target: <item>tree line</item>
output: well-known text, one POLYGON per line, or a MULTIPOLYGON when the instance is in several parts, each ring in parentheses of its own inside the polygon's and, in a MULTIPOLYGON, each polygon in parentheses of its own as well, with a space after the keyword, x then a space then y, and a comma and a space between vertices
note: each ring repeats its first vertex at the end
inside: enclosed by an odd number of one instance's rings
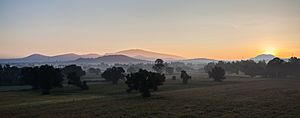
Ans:
POLYGON ((239 73, 241 72, 253 78, 259 76, 269 78, 299 78, 300 76, 300 59, 296 57, 292 57, 287 61, 283 60, 279 58, 275 58, 271 60, 267 63, 263 61, 256 62, 252 60, 247 60, 228 62, 220 61, 217 63, 211 63, 207 64, 204 68, 205 72, 209 73, 214 67, 219 67, 223 68, 227 73, 241 74, 239 73))
POLYGON ((0 64, 0 81, 1 85, 28 85, 32 86, 32 90, 41 90, 42 95, 43 94, 49 94, 51 89, 55 87, 63 87, 63 82, 65 77, 66 79, 68 84, 73 85, 79 87, 83 90, 87 90, 89 88, 88 87, 85 81, 81 81, 81 76, 85 75, 85 71, 83 71, 81 67, 76 65, 70 65, 63 68, 56 68, 50 65, 46 65, 30 67, 25 67, 19 68, 14 66, 6 65, 3 68, 0 64))
MULTIPOLYGON (((18 81, 22 85, 28 85, 32 86, 32 90, 40 90, 41 94, 45 95, 50 94, 51 89, 57 87, 63 87, 64 83, 65 83, 78 87, 82 90, 88 90, 89 88, 86 81, 81 80, 81 77, 85 75, 86 73, 81 66, 73 65, 69 65, 62 68, 56 68, 50 65, 46 65, 30 67, 24 67, 20 68, 13 66, 5 65, 3 68, 0 64, 0 77, 1 83, 4 82, 18 81)), ((143 97, 151 97, 151 91, 157 91, 159 86, 163 85, 166 78, 164 72, 169 74, 174 72, 174 68, 170 69, 166 63, 161 59, 157 59, 152 67, 155 72, 153 72, 143 69, 139 69, 138 71, 127 73, 125 71, 122 67, 115 67, 107 68, 101 75, 106 81, 110 81, 114 85, 118 84, 118 80, 124 80, 128 87, 127 92, 137 91, 140 92, 143 97)), ((189 79, 193 78, 184 70, 181 70, 180 78, 182 79, 182 83, 187 84, 189 79)), ((96 75, 100 75, 101 69, 91 68, 87 70, 90 73, 95 73, 96 75)), ((213 78, 217 78, 220 76, 214 76, 217 72, 212 71, 213 78)), ((224 75, 221 75, 221 78, 225 79, 224 75)))

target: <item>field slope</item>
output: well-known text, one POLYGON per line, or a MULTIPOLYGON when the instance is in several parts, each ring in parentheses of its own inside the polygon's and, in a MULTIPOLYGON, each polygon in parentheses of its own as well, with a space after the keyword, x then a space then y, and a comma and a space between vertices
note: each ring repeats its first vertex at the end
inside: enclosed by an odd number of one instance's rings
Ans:
POLYGON ((261 117, 268 118, 278 117, 295 118, 300 116, 300 80, 284 80, 278 79, 276 80, 263 80, 239 82, 229 81, 221 83, 202 81, 196 81, 192 84, 185 86, 175 82, 168 81, 165 86, 161 88, 159 92, 154 93, 152 97, 145 99, 141 98, 139 94, 135 93, 131 94, 126 94, 123 90, 127 87, 123 84, 117 86, 105 85, 92 85, 90 91, 81 92, 72 87, 64 88, 65 93, 60 90, 54 90, 52 95, 46 96, 41 96, 34 92, 29 91, 13 92, 1 92, 0 105, 0 111, 1 117, 88 117, 165 117, 203 117, 207 118, 214 117, 228 118, 226 117, 247 118, 261 117))

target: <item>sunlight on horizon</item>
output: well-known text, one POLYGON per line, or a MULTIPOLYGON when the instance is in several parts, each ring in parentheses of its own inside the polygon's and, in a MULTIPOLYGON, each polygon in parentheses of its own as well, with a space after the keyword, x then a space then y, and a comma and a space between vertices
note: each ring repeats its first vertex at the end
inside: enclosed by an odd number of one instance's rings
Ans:
POLYGON ((275 48, 273 47, 266 47, 264 50, 263 54, 270 54, 276 56, 277 53, 275 48))

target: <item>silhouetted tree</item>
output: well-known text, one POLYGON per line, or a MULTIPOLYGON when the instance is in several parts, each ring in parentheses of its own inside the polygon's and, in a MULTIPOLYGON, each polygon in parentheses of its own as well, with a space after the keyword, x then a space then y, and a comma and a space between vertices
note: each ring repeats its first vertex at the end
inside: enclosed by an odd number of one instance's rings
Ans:
POLYGON ((205 72, 207 72, 211 79, 211 69, 216 66, 221 67, 228 73, 232 73, 239 74, 239 71, 243 72, 246 75, 248 75, 253 78, 254 77, 259 75, 264 76, 266 75, 266 65, 265 61, 259 61, 257 64, 255 61, 251 60, 241 60, 243 61, 230 62, 226 62, 220 61, 216 64, 210 63, 204 67, 205 72))
POLYGON ((103 72, 101 76, 107 80, 108 81, 112 81, 112 84, 118 84, 118 82, 119 80, 124 78, 124 74, 125 72, 123 68, 121 67, 111 67, 113 68, 108 68, 103 72))
POLYGON ((240 66, 240 70, 246 74, 244 75, 248 75, 253 78, 258 75, 262 75, 265 69, 265 65, 262 65, 265 63, 261 62, 257 63, 256 62, 252 60, 249 60, 245 61, 241 61, 240 66))
POLYGON ((210 75, 214 80, 214 81, 218 81, 219 82, 225 79, 226 79, 225 76, 225 70, 221 67, 215 66, 210 72, 209 71, 210 75))
POLYGON ((268 63, 266 69, 267 67, 267 72, 269 77, 277 78, 281 77, 285 77, 286 73, 285 72, 285 61, 279 58, 275 58, 271 60, 268 63))
POLYGON ((31 85, 33 90, 35 90, 39 89, 39 67, 35 66, 37 67, 23 67, 21 70, 21 77, 25 84, 30 85, 31 85))
POLYGON ((287 64, 288 67, 286 71, 288 72, 286 73, 294 77, 299 78, 300 78, 300 59, 296 57, 291 57, 288 62, 288 66, 287 64))
POLYGON ((0 85, 13 85, 13 84, 17 85, 21 84, 21 82, 20 75, 21 71, 18 67, 14 66, 11 66, 7 64, 3 67, 2 68, 1 74, 0 77, 1 75, 0 79, 1 77, 0 81, 0 85))
POLYGON ((155 62, 154 66, 152 67, 153 69, 154 70, 159 73, 162 73, 164 68, 165 68, 164 61, 161 59, 156 59, 155 62))
POLYGON ((0 67, 0 81, 2 84, 2 80, 3 76, 2 78, 3 74, 3 69, 1 64, 0 67))
POLYGON ((205 67, 204 65, 204 71, 207 73, 211 71, 212 69, 213 68, 214 68, 216 64, 212 62, 208 63, 205 67))
POLYGON ((82 83, 81 78, 83 76, 86 74, 81 67, 81 66, 74 65, 70 65, 65 67, 62 69, 62 72, 66 75, 68 80, 68 84, 74 85, 81 88, 82 90, 86 90, 88 87, 82 83))
POLYGON ((42 65, 39 69, 38 75, 39 79, 39 86, 42 90, 42 94, 45 95, 49 94, 51 89, 53 88, 51 87, 62 87, 63 75, 62 75, 60 70, 58 69, 56 69, 52 66, 46 65, 42 65))
POLYGON ((132 90, 136 90, 140 92, 141 92, 143 97, 149 97, 151 96, 150 89, 154 90, 155 92, 158 88, 158 86, 163 85, 164 80, 165 82, 165 78, 164 74, 149 72, 146 70, 144 70, 140 69, 139 72, 128 74, 126 77, 127 79, 125 83, 128 85, 129 89, 127 89, 127 92, 131 92, 132 90))
POLYGON ((191 75, 190 77, 186 72, 187 71, 182 70, 181 72, 181 76, 180 76, 183 81, 183 84, 187 84, 189 79, 191 79, 191 75))

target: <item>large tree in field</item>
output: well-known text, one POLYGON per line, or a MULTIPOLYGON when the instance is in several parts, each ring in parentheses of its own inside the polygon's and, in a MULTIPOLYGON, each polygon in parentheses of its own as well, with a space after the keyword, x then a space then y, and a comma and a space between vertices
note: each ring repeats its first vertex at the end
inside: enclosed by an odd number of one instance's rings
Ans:
POLYGON ((81 79, 82 76, 86 74, 81 67, 81 66, 74 65, 70 65, 65 67, 62 69, 62 71, 66 76, 68 79, 68 84, 74 85, 81 88, 83 90, 89 89, 88 88, 88 87, 86 83, 87 82, 82 82, 81 79))
POLYGON ((155 62, 154 66, 152 67, 153 69, 154 70, 159 73, 162 73, 164 68, 165 68, 164 61, 161 59, 156 59, 155 62))
POLYGON ((215 81, 220 82, 224 80, 225 78, 226 80, 225 75, 225 70, 221 67, 216 66, 213 68, 212 69, 209 73, 210 75, 214 80, 215 81))
POLYGON ((121 67, 111 67, 113 68, 108 68, 103 72, 101 76, 107 80, 108 81, 112 81, 112 84, 118 84, 118 82, 119 80, 124 78, 124 76, 125 70, 121 67))
POLYGON ((158 88, 158 86, 163 85, 164 80, 165 82, 165 78, 164 74, 149 72, 146 70, 144 70, 140 69, 139 72, 128 74, 126 77, 127 79, 125 83, 128 85, 129 89, 127 89, 127 92, 131 92, 132 90, 136 90, 140 92, 141 93, 143 97, 150 97, 151 95, 150 90, 152 90, 156 91, 158 88))

